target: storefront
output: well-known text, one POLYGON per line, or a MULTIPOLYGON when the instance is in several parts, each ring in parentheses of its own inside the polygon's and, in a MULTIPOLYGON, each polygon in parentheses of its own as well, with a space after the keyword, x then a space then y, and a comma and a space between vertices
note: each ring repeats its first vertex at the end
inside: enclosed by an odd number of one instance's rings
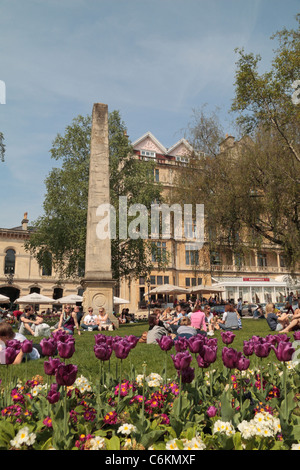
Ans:
POLYGON ((276 302, 283 302, 287 294, 287 283, 284 281, 279 281, 273 278, 265 277, 252 277, 230 278, 222 277, 224 278, 215 278, 214 279, 220 287, 224 287, 226 291, 222 296, 224 300, 234 300, 236 303, 239 298, 241 298, 243 302, 261 303, 276 302))

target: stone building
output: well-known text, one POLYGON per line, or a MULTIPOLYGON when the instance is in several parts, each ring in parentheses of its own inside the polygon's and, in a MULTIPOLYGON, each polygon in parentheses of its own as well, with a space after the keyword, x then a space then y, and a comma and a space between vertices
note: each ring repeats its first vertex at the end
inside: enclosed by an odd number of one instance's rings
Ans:
MULTIPOLYGON (((235 258, 230 246, 223 249, 221 253, 210 253, 206 242, 199 251, 191 250, 185 239, 179 241, 170 236, 170 239, 155 240, 157 253, 169 253, 169 260, 164 270, 154 269, 148 279, 140 277, 139 279, 125 278, 115 290, 115 295, 129 300, 128 309, 135 314, 140 308, 145 308, 148 290, 163 284, 173 284, 181 287, 188 288, 204 285, 219 284, 225 288, 223 299, 241 299, 248 302, 283 301, 289 287, 289 272, 278 246, 263 245, 259 252, 253 249, 244 261, 235 258)), ((8 229, 4 228, 0 229, 0 294, 8 295, 13 301, 22 295, 37 292, 56 299, 69 294, 82 294, 81 279, 60 283, 57 274, 52 270, 47 270, 38 264, 34 257, 24 250, 24 241, 30 237, 31 230, 26 212, 20 226, 8 229)), ((168 149, 156 139, 154 135, 148 132, 133 143, 134 157, 143 160, 155 160, 154 180, 162 184, 163 194, 166 198, 171 194, 176 177, 184 165, 186 165, 193 149, 185 139, 181 139, 168 149)), ((232 136, 227 136, 220 146, 220 152, 230 146, 235 150, 238 144, 232 136)), ((161 295, 152 297, 153 300, 172 302, 174 298, 161 295)), ((185 295, 178 295, 178 299, 185 298, 185 295)), ((155 254, 152 262, 156 267, 155 254)), ((41 306, 42 310, 48 306, 41 306)))
MULTIPOLYGON (((32 230, 29 225, 28 214, 26 212, 20 226, 9 228, 0 228, 0 294, 8 296, 13 304, 17 298, 31 293, 36 292, 51 298, 57 299, 63 296, 80 292, 81 287, 79 283, 67 282, 60 284, 56 273, 49 267, 46 269, 38 265, 36 259, 25 250, 24 243, 30 236, 32 230)), ((40 310, 47 309, 51 305, 41 305, 40 310)), ((61 305, 54 305, 54 307, 61 308, 61 305)))

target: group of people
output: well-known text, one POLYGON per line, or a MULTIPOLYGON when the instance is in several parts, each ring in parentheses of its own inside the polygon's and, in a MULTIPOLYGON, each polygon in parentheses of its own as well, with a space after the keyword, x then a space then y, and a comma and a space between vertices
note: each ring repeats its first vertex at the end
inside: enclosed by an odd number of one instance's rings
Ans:
POLYGON ((227 304, 222 318, 213 315, 210 304, 202 306, 200 301, 196 301, 193 309, 185 309, 180 305, 176 306, 173 313, 170 307, 163 311, 157 308, 153 310, 153 312, 149 317, 149 329, 146 341, 149 344, 155 344, 161 336, 171 334, 175 339, 181 336, 188 338, 197 334, 202 334, 212 336, 215 330, 237 330, 242 328, 241 319, 237 310, 233 304, 227 304))
POLYGON ((277 331, 280 333, 286 333, 300 329, 300 300, 298 300, 298 305, 291 315, 289 312, 290 311, 284 312, 277 311, 276 307, 274 303, 270 303, 266 305, 265 313, 265 317, 267 322, 269 326, 272 331, 277 331))
MULTIPOLYGON (((104 308, 100 307, 98 313, 94 314, 92 307, 88 308, 88 312, 83 315, 79 306, 73 307, 67 303, 61 312, 58 323, 53 328, 45 323, 43 316, 36 313, 32 305, 26 305, 24 309, 20 314, 18 320, 18 331, 16 332, 12 325, 5 320, 0 322, 0 364, 5 364, 5 353, 6 345, 10 340, 15 339, 22 343, 28 338, 25 336, 49 336, 52 330, 53 333, 62 330, 69 334, 74 335, 75 329, 80 336, 82 331, 105 330, 113 329, 113 325, 108 316, 104 308)), ((28 359, 39 359, 43 355, 39 344, 33 344, 32 352, 26 354, 28 359)), ((19 364, 25 359, 25 355, 21 349, 14 361, 14 364, 19 364)))

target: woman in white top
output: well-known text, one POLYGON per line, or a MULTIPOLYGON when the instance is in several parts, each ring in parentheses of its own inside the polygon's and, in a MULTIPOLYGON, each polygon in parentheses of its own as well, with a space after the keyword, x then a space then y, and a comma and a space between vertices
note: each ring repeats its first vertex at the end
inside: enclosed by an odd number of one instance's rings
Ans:
POLYGON ((98 329, 101 331, 102 330, 108 330, 111 323, 109 319, 108 314, 103 307, 100 307, 99 310, 99 325, 98 329))

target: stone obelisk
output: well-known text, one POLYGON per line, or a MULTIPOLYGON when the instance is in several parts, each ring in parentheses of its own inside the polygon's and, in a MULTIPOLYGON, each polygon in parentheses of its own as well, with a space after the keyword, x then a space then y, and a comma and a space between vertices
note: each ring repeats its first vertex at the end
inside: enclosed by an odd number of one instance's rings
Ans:
POLYGON ((111 242, 110 237, 100 239, 97 235, 97 226, 99 222, 99 216, 97 216, 97 209, 101 204, 110 204, 109 165, 108 119, 108 105, 100 103, 95 103, 93 107, 92 118, 91 145, 90 156, 89 179, 88 206, 86 242, 85 276, 82 282, 84 294, 83 306, 85 313, 89 307, 93 307, 95 314, 100 307, 104 307, 113 323, 117 326, 116 318, 112 315, 113 307, 113 288, 115 283, 112 278, 111 263, 111 242))

